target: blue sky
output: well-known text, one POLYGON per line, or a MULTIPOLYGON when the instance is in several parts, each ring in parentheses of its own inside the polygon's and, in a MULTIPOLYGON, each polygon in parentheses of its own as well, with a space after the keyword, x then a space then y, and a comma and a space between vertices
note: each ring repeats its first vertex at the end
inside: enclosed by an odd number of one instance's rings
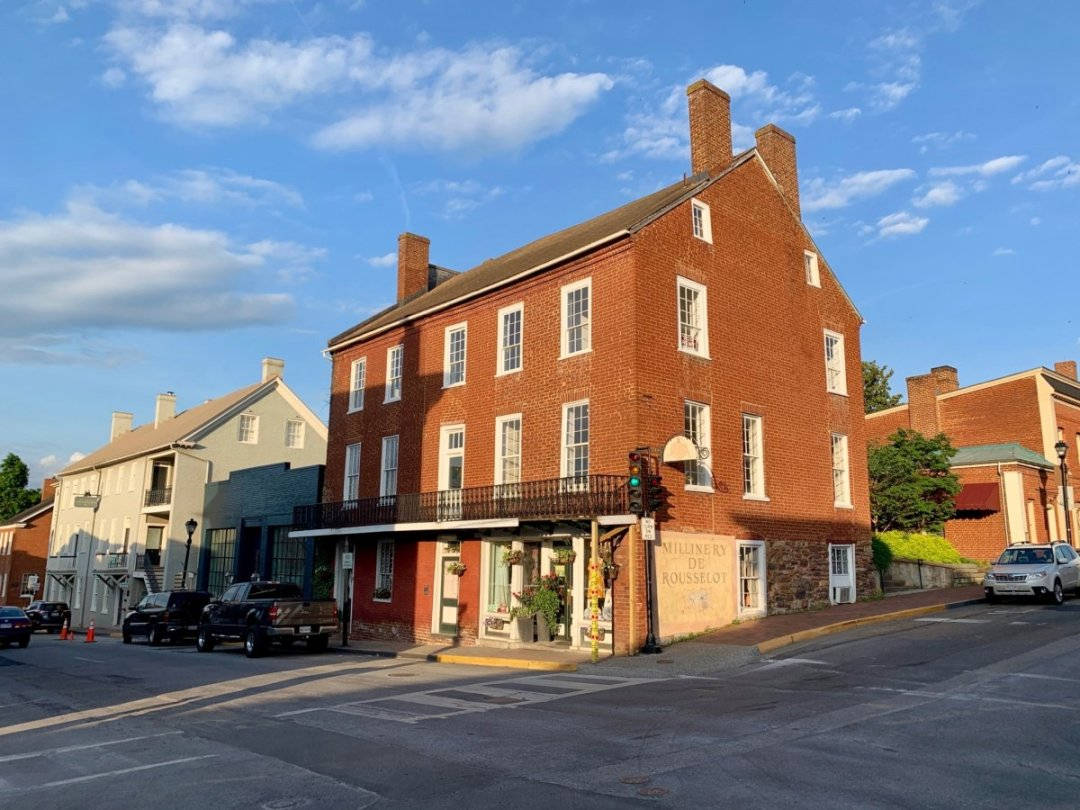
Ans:
POLYGON ((31 464, 35 479, 105 442, 111 410, 134 410, 137 424, 151 418, 155 392, 174 390, 180 409, 252 382, 264 354, 285 358, 287 382, 325 417, 330 365, 319 353, 327 338, 393 302, 396 235, 407 229, 432 238, 432 261, 459 270, 667 184, 688 170, 684 86, 704 75, 732 93, 736 148, 748 146, 755 128, 772 120, 797 136, 804 219, 864 316, 863 353, 896 369, 896 379, 945 363, 958 366, 963 384, 1080 355, 1080 277, 1075 256, 1080 194, 1080 58, 1075 44, 1080 8, 1072 3, 967 2, 808 3, 393 2, 334 0, 9 0, 0 6, 0 95, 5 123, 0 135, 0 452, 15 451, 31 464))

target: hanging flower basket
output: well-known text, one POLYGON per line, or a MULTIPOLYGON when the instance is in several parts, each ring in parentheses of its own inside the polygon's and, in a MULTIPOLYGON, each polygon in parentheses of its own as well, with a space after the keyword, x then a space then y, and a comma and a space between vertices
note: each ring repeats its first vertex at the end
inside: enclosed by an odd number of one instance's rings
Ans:
POLYGON ((386 600, 390 599, 392 593, 389 588, 378 588, 374 590, 373 597, 380 600, 386 600))
POLYGON ((505 620, 496 616, 487 616, 485 619, 485 627, 489 630, 502 631, 505 625, 505 620))
POLYGON ((503 563, 507 565, 522 565, 524 558, 524 551, 519 549, 517 550, 507 550, 503 552, 502 559, 503 563))
POLYGON ((450 573, 461 577, 466 571, 466 565, 460 561, 456 561, 447 565, 447 569, 450 573))
POLYGON ((573 564, 576 559, 576 552, 572 549, 567 549, 563 548, 555 551, 553 557, 555 564, 564 565, 573 564))

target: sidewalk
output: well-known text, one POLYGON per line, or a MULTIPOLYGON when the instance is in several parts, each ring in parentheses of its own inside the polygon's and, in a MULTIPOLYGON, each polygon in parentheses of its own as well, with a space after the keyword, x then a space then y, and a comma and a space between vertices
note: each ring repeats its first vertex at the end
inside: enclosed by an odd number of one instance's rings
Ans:
POLYGON ((575 671, 579 664, 589 660, 589 651, 573 651, 563 648, 534 647, 515 649, 475 646, 455 646, 443 644, 416 645, 411 643, 370 640, 350 641, 348 647, 333 646, 334 651, 340 652, 468 665, 549 671, 575 671))

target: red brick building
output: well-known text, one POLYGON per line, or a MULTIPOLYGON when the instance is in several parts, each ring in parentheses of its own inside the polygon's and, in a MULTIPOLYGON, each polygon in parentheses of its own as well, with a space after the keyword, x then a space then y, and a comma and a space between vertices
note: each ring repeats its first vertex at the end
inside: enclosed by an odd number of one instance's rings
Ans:
POLYGON ((53 510, 55 479, 46 479, 42 488, 42 501, 0 523, 0 604, 24 607, 35 598, 42 599, 53 510))
MULTIPOLYGON (((881 443, 900 428, 917 430, 925 435, 946 434, 958 451, 951 464, 964 486, 957 499, 957 517, 946 524, 945 536, 964 556, 986 560, 994 558, 1009 543, 1042 542, 1067 538, 1065 513, 1056 443, 1063 440, 1067 445, 1066 465, 1080 471, 1080 388, 1075 361, 1056 363, 1054 369, 1038 368, 959 388, 957 369, 947 366, 933 368, 929 374, 907 378, 908 403, 866 416, 868 441, 881 443)), ((1070 483, 1068 501, 1075 543, 1080 516, 1070 483)))
POLYGON ((297 535, 331 538, 355 553, 352 626, 354 636, 516 645, 544 637, 543 628, 508 616, 521 589, 547 573, 566 578, 556 638, 573 647, 588 643, 587 570, 595 530, 605 573, 602 618, 603 646, 619 652, 637 650, 646 637, 646 549, 627 504, 628 451, 640 446, 660 449, 675 435, 692 439, 701 460, 659 465, 668 496, 650 558, 658 635, 670 638, 746 617, 853 599, 871 589, 867 481, 864 447, 858 315, 800 218, 794 138, 771 124, 758 130, 756 147, 732 156, 729 98, 703 80, 688 88, 693 174, 652 194, 457 274, 429 262, 429 240, 408 233, 399 238, 397 304, 330 340, 332 393, 325 502, 296 512, 297 535))

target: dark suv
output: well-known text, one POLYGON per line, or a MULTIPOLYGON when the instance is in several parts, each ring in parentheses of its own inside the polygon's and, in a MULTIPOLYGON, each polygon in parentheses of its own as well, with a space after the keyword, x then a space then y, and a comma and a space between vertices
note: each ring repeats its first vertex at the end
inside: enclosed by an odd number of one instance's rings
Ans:
POLYGON ((32 630, 35 631, 43 629, 50 633, 56 632, 62 627, 65 620, 70 621, 70 611, 67 603, 60 602, 34 601, 29 604, 25 610, 26 615, 31 621, 32 630))
POLYGON ((212 596, 206 591, 166 591, 147 595, 124 618, 122 629, 122 639, 125 644, 131 643, 132 636, 146 636, 150 644, 156 646, 167 639, 171 641, 194 637, 197 632, 200 614, 212 596))

